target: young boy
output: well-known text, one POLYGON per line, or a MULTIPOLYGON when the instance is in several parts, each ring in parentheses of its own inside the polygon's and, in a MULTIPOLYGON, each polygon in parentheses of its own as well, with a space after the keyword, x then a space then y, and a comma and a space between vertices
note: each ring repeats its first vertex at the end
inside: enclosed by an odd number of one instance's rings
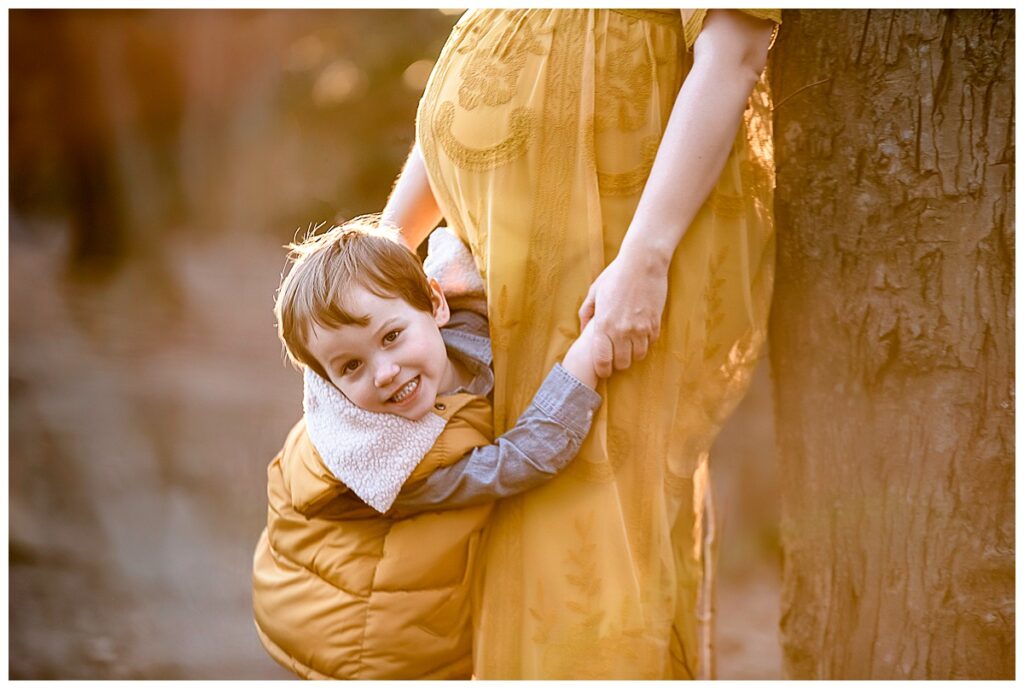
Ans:
MULTIPOLYGON (((515 426, 494 440, 489 395, 494 384, 486 318, 470 309, 451 308, 439 281, 426 275, 417 257, 368 220, 359 219, 292 247, 292 266, 280 288, 275 309, 281 339, 292 361, 304 369, 304 418, 291 431, 282 450, 268 467, 268 522, 254 555, 253 600, 256 628, 268 652, 283 666, 307 678, 384 679, 453 679, 471 676, 471 589, 477 545, 494 500, 524 491, 547 481, 575 456, 601 400, 592 366, 590 327, 570 346, 561 364, 556 364, 515 426)), ((432 236, 428 261, 447 251, 452 255, 437 270, 466 304, 480 303, 483 287, 461 242, 442 230, 432 236)))

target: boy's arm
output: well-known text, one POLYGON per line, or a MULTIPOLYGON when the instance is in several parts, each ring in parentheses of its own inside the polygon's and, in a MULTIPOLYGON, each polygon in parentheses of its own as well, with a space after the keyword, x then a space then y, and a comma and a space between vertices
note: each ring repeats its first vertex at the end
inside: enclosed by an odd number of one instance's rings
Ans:
POLYGON ((458 508, 488 502, 518 494, 538 486, 551 479, 575 457, 590 429, 594 413, 601 403, 601 396, 594 390, 597 380, 593 370, 591 355, 591 331, 589 325, 566 354, 562 364, 555 365, 514 427, 496 439, 493 444, 476 448, 455 464, 438 469, 421 482, 403 488, 391 510, 402 515, 423 511, 458 508))
POLYGON ((594 412, 602 402, 599 394, 576 379, 560 364, 556 364, 514 427, 496 439, 493 444, 476 448, 456 463, 436 470, 422 481, 405 487, 394 502, 392 510, 403 515, 423 511, 450 509, 485 503, 517 494, 538 486, 551 479, 574 458, 590 429, 594 412))

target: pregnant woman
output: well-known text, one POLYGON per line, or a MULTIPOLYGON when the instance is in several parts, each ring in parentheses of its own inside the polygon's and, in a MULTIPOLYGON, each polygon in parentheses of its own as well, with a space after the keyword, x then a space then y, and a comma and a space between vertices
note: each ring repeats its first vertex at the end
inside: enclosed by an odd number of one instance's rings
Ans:
POLYGON ((483 574, 475 623, 475 673, 478 678, 693 678, 709 672, 708 523, 708 454, 716 433, 745 391, 764 340, 773 273, 771 100, 762 72, 780 12, 761 10, 521 10, 471 10, 455 25, 429 80, 417 115, 417 142, 384 212, 414 248, 441 218, 470 245, 487 287, 495 370, 494 405, 496 434, 513 425, 545 375, 591 318, 595 321, 595 367, 602 377, 619 368, 602 391, 605 399, 577 461, 545 487, 498 504, 482 550, 483 574))

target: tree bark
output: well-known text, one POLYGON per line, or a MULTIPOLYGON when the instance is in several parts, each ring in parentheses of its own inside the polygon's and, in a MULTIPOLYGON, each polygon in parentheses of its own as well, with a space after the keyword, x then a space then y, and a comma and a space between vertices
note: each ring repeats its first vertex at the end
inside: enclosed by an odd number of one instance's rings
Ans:
POLYGON ((786 11, 771 63, 776 131, 778 259, 770 338, 780 465, 784 575, 781 627, 787 675, 792 678, 1014 678, 1014 11, 888 10, 786 11))

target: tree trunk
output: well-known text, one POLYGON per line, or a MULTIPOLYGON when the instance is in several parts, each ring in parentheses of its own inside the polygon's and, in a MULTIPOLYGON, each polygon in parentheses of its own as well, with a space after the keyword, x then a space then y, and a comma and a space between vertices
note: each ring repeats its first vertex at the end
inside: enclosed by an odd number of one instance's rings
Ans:
POLYGON ((929 10, 786 11, 772 61, 777 169, 778 264, 770 337, 780 458, 784 576, 781 626, 787 675, 792 678, 1014 678, 1014 114, 1014 12, 929 10))

